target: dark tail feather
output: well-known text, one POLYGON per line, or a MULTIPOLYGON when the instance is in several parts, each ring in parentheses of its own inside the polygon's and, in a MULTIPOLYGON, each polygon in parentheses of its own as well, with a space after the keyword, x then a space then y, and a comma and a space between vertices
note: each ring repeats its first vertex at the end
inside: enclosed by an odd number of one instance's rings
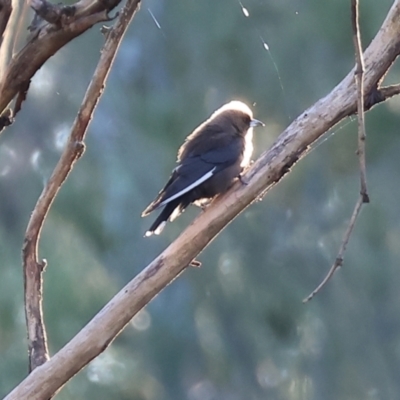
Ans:
POLYGON ((172 201, 166 205, 160 214, 156 219, 152 225, 150 227, 145 234, 146 237, 151 235, 153 234, 157 234, 157 235, 161 233, 166 223, 177 206, 179 206, 179 200, 178 202, 172 201))

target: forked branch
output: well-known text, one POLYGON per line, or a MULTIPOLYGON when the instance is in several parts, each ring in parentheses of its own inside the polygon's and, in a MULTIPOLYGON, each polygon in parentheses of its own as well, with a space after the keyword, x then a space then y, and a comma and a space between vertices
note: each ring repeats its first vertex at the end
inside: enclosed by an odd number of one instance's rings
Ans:
MULTIPOLYGON (((67 344, 48 361, 36 369, 7 396, 4 400, 39 400, 48 398, 100 353, 104 351, 137 312, 183 271, 186 267, 214 238, 228 223, 262 194, 266 192, 278 182, 295 164, 298 160, 306 155, 311 145, 329 129, 343 119, 355 113, 357 108, 357 93, 353 69, 332 92, 312 106, 301 115, 279 136, 274 145, 257 160, 245 176, 247 185, 236 184, 229 192, 217 199, 213 203, 205 212, 200 214, 191 225, 146 268, 131 281, 67 344)), ((400 0, 395 0, 382 27, 364 54, 365 67, 364 82, 364 91, 370 100, 369 107, 373 105, 371 93, 376 92, 378 84, 399 54, 400 44, 400 0)))
MULTIPOLYGON (((0 116, 20 92, 26 92, 32 78, 45 62, 67 43, 83 33, 97 23, 111 20, 108 13, 118 5, 121 0, 83 0, 71 6, 53 6, 45 0, 30 0, 31 7, 38 10, 42 16, 50 21, 39 24, 34 24, 33 29, 34 31, 25 47, 15 55, 7 65, 2 67, 0 81, 0 116)), ((13 111, 14 116, 21 106, 22 100, 18 108, 13 111)), ((0 132, 7 124, 0 125, 0 132)), ((0 3, 8 4, 6 0, 0 0, 0 3)), ((12 117, 8 121, 12 122, 12 117)))
POLYGON ((115 25, 107 34, 107 38, 102 50, 100 59, 72 128, 64 151, 50 178, 42 192, 33 211, 27 228, 23 250, 23 256, 25 287, 25 307, 27 327, 30 371, 42 364, 49 359, 46 341, 46 336, 42 308, 42 273, 46 264, 45 260, 41 261, 38 254, 38 245, 43 224, 51 206, 59 190, 71 171, 75 163, 82 155, 84 151, 84 140, 90 120, 104 88, 106 80, 121 41, 128 26, 140 4, 140 0, 128 0, 115 25))

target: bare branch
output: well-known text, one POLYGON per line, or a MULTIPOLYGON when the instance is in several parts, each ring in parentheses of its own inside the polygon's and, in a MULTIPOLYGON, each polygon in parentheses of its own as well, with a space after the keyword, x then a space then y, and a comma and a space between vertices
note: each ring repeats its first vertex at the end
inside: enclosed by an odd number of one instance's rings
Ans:
POLYGON ((10 62, 2 73, 0 80, 0 115, 16 96, 16 95, 28 87, 31 79, 41 66, 63 46, 99 22, 109 21, 108 12, 117 6, 121 0, 83 0, 72 6, 39 7, 44 4, 43 0, 31 0, 31 4, 38 9, 44 17, 57 24, 49 23, 45 23, 39 27, 35 27, 35 33, 27 44, 10 62))
POLYGON ((400 94, 400 84, 395 84, 397 85, 392 85, 384 87, 379 88, 374 91, 370 92, 369 96, 366 96, 365 105, 365 109, 368 110, 374 106, 372 105, 375 105, 385 101, 396 95, 400 94))
POLYGON ((72 128, 66 147, 48 182, 39 198, 28 224, 23 251, 23 257, 25 284, 25 307, 28 332, 28 343, 30 366, 31 371, 49 358, 47 347, 45 330, 42 313, 42 273, 45 261, 39 261, 38 250, 38 243, 43 224, 56 195, 72 169, 74 164, 82 155, 84 151, 84 140, 90 120, 104 88, 105 83, 120 43, 129 24, 140 4, 140 0, 129 0, 114 27, 110 30, 103 48, 100 59, 72 128))
POLYGON ((358 127, 358 146, 357 153, 359 161, 360 175, 360 196, 356 204, 348 227, 343 238, 338 254, 334 263, 326 276, 323 280, 313 292, 303 300, 303 303, 310 301, 327 283, 338 269, 343 265, 344 254, 357 218, 361 210, 363 203, 369 203, 369 197, 367 192, 366 175, 365 144, 366 136, 365 127, 364 96, 365 98, 363 81, 364 73, 364 61, 362 51, 360 30, 359 29, 359 5, 358 0, 351 0, 351 17, 353 33, 353 41, 355 49, 356 66, 354 75, 357 89, 357 105, 358 127))
POLYGON ((313 292, 302 301, 305 303, 309 301, 324 287, 334 274, 343 264, 344 254, 345 252, 356 221, 360 213, 364 200, 362 196, 360 195, 355 207, 353 213, 346 231, 336 259, 325 278, 323 280, 313 292))
POLYGON ((356 65, 355 76, 357 91, 357 104, 358 126, 358 150, 357 152, 359 160, 360 172, 360 182, 361 188, 360 192, 364 203, 369 203, 369 197, 367 192, 366 173, 365 146, 366 135, 365 126, 364 101, 364 85, 363 81, 364 71, 364 63, 359 24, 359 4, 358 0, 351 0, 351 17, 353 33, 353 39, 355 50, 356 65))
MULTIPOLYGON (((339 121, 355 112, 357 100, 353 69, 333 91, 304 112, 280 135, 275 144, 256 161, 245 176, 247 185, 243 185, 239 182, 227 193, 214 201, 210 207, 198 216, 192 224, 145 269, 130 282, 66 345, 48 361, 36 369, 7 396, 4 400, 38 400, 48 398, 94 358, 106 349, 136 313, 182 272, 186 267, 214 238, 226 225, 258 197, 276 184, 298 160, 307 154, 311 144, 339 121)), ((393 5, 382 27, 365 53, 365 72, 364 79, 365 93, 369 93, 383 77, 400 52, 400 0, 396 0, 393 5)))

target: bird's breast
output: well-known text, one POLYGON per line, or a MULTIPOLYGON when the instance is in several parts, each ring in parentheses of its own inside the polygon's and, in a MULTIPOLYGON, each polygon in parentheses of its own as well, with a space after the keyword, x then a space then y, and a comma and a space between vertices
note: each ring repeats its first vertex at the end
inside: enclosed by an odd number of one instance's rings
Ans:
POLYGON ((247 167, 250 163, 252 154, 253 152, 253 141, 252 143, 253 137, 253 130, 254 129, 250 128, 245 136, 243 158, 240 165, 243 168, 247 167))

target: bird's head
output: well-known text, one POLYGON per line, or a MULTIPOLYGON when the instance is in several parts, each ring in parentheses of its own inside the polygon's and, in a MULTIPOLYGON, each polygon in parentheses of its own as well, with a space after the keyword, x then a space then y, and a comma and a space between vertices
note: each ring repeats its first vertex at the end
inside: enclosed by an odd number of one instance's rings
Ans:
POLYGON ((264 123, 258 120, 253 118, 253 114, 250 108, 244 103, 240 101, 231 101, 220 108, 214 112, 210 119, 218 124, 227 126, 229 128, 233 128, 236 133, 245 136, 249 130, 254 127, 260 126, 264 126, 264 123))

